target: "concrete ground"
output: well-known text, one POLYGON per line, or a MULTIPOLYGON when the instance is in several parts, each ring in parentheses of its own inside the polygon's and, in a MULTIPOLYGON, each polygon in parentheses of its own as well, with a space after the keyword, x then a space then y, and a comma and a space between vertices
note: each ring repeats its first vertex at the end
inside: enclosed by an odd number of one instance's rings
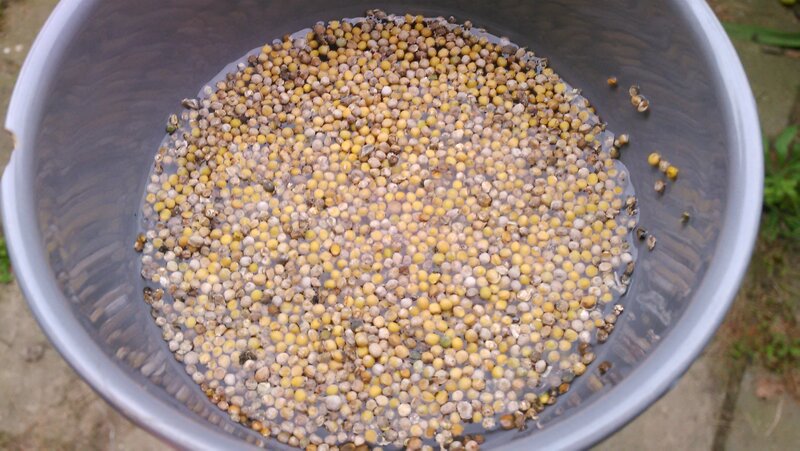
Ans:
MULTIPOLYGON (((62 450, 153 450, 166 448, 159 441, 129 422, 100 399, 71 369, 52 348, 31 316, 16 284, 12 283, 0 287, 0 384, 0 449, 17 450, 57 449, 62 450)), ((796 449, 800 440, 800 405, 787 395, 769 385, 770 377, 757 368, 748 368, 742 378, 729 383, 727 365, 722 354, 712 345, 670 392, 632 423, 595 448, 599 450, 743 450, 756 449, 773 450, 796 449)), ((737 47, 753 84, 765 133, 772 136, 785 126, 800 84, 800 58, 770 55, 751 43, 737 42, 737 47)), ((0 0, 0 111, 4 112, 18 71, 36 33, 57 1, 53 0, 0 0)), ((716 0, 714 6, 723 19, 797 29, 798 22, 781 10, 777 0, 716 0)), ((0 134, 0 166, 8 160, 12 144, 7 134, 0 134)))

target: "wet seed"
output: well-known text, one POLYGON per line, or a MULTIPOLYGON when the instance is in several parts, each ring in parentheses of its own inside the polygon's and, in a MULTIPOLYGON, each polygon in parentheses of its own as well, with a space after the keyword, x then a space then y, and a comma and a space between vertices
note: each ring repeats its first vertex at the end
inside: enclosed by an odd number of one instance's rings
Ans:
POLYGON ((659 194, 663 194, 665 190, 666 186, 666 185, 663 180, 656 180, 655 184, 654 185, 654 190, 659 194))
POLYGON ((650 251, 654 250, 657 240, 655 236, 653 235, 649 235, 647 236, 647 240, 646 242, 648 250, 650 251))
POLYGON ((201 107, 200 106, 198 99, 194 98, 187 98, 182 100, 181 105, 185 108, 192 110, 197 110, 201 107))
POLYGON ((182 122, 170 116, 171 133, 185 127, 185 132, 166 138, 154 162, 142 211, 148 226, 141 239, 142 277, 155 286, 142 291, 165 341, 209 398, 235 421, 292 447, 364 450, 373 447, 425 449, 426 443, 454 449, 478 449, 485 437, 464 435, 465 427, 524 429, 536 414, 564 394, 595 358, 590 343, 607 341, 618 315, 598 315, 629 281, 633 260, 628 240, 636 218, 620 216, 622 209, 636 215, 636 197, 620 194, 630 175, 611 161, 630 140, 627 134, 612 135, 586 100, 534 53, 504 41, 497 43, 439 19, 393 16, 374 9, 361 19, 313 24, 311 30, 264 45, 203 91, 200 98, 183 100, 182 122), (532 314, 545 283, 556 298, 542 317, 532 314), (585 263, 562 266, 575 249, 585 263), (532 387, 530 376, 542 379, 532 387))
POLYGON ((166 127, 166 131, 168 134, 172 134, 177 130, 179 122, 178 120, 178 116, 175 114, 173 114, 169 116, 166 127))
POLYGON ((637 107, 637 111, 640 113, 644 113, 648 111, 650 106, 650 103, 648 99, 642 96, 638 96, 641 97, 636 105, 637 107))
POLYGON ((142 252, 145 244, 146 243, 146 239, 145 234, 142 233, 138 234, 135 242, 133 247, 136 252, 142 252))

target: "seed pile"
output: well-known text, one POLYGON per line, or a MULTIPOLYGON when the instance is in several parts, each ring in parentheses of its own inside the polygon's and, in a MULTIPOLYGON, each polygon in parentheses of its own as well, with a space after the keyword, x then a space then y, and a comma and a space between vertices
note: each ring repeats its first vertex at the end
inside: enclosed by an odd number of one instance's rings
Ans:
POLYGON ((317 24, 310 30, 263 47, 197 99, 186 99, 180 121, 168 121, 170 136, 157 155, 143 204, 146 230, 137 247, 142 250, 142 276, 155 285, 144 294, 170 348, 209 397, 235 420, 290 445, 318 450, 374 446, 420 448, 478 449, 484 438, 466 426, 477 423, 484 431, 522 426, 567 389, 594 359, 593 344, 606 339, 622 309, 611 302, 625 290, 634 266, 628 238, 634 225, 635 199, 625 193, 627 173, 608 155, 614 141, 585 99, 532 52, 440 18, 389 16, 374 10, 366 18, 317 24))

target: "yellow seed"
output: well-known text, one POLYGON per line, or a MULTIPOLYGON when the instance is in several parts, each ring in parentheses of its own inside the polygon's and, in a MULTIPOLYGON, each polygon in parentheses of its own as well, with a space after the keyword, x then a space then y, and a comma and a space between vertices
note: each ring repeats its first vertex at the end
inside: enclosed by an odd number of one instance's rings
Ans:
POLYGON ((666 169, 665 173, 669 179, 674 180, 676 180, 678 176, 679 170, 676 166, 671 165, 666 169))
POLYGON ((503 377, 503 369, 501 366, 497 365, 492 369, 491 373, 494 378, 498 379, 502 377, 503 377))

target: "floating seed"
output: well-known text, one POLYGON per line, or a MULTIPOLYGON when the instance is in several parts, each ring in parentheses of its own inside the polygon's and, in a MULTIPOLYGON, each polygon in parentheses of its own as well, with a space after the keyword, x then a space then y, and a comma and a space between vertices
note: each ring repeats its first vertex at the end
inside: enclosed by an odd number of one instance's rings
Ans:
POLYGON ((624 273, 624 275, 628 276, 632 275, 635 269, 635 263, 632 261, 627 263, 624 273))
POLYGON ((689 213, 685 211, 681 214, 681 223, 685 225, 686 224, 690 221, 691 217, 690 213, 689 213))
POLYGON ((654 167, 658 167, 661 160, 661 157, 659 153, 655 152, 652 153, 648 155, 648 163, 649 165, 654 167))
POLYGON ((655 236, 653 235, 649 235, 647 236, 647 240, 646 242, 648 250, 652 251, 655 248, 657 240, 655 236))
POLYGON ((142 252, 145 244, 146 242, 146 238, 144 234, 140 233, 139 235, 138 233, 136 240, 134 244, 134 250, 137 252, 142 252))
POLYGON ((640 94, 640 87, 637 85, 632 85, 629 89, 629 95, 632 97, 639 96, 640 94))
POLYGON ((149 287, 145 287, 143 290, 143 297, 146 303, 151 304, 152 304, 153 300, 153 289, 149 287))
POLYGON ((678 176, 679 170, 678 168, 672 165, 669 165, 665 171, 665 173, 670 180, 676 180, 678 176))
POLYGON ((641 96, 639 96, 640 98, 639 102, 635 105, 637 106, 637 111, 641 113, 647 112, 649 109, 650 104, 649 100, 645 97, 641 96))
POLYGON ((179 122, 178 121, 178 117, 176 114, 172 114, 171 116, 170 114, 166 127, 166 131, 169 135, 173 133, 177 130, 179 122))
POLYGON ((616 88, 618 85, 618 81, 617 77, 613 76, 612 76, 608 78, 607 81, 608 86, 612 88, 616 88))
POLYGON ((200 104, 197 98, 187 98, 182 100, 181 105, 185 108, 193 110, 197 110, 200 109, 200 104))
POLYGON ((598 370, 601 375, 605 375, 612 367, 612 363, 609 361, 604 361, 599 364, 598 369, 598 370))
POLYGON ((635 233, 638 240, 644 240, 647 236, 648 235, 646 230, 644 228, 640 227, 639 226, 636 230, 636 233, 635 233))
POLYGON ((654 186, 654 190, 659 194, 663 194, 665 190, 666 186, 663 180, 656 180, 654 186))

